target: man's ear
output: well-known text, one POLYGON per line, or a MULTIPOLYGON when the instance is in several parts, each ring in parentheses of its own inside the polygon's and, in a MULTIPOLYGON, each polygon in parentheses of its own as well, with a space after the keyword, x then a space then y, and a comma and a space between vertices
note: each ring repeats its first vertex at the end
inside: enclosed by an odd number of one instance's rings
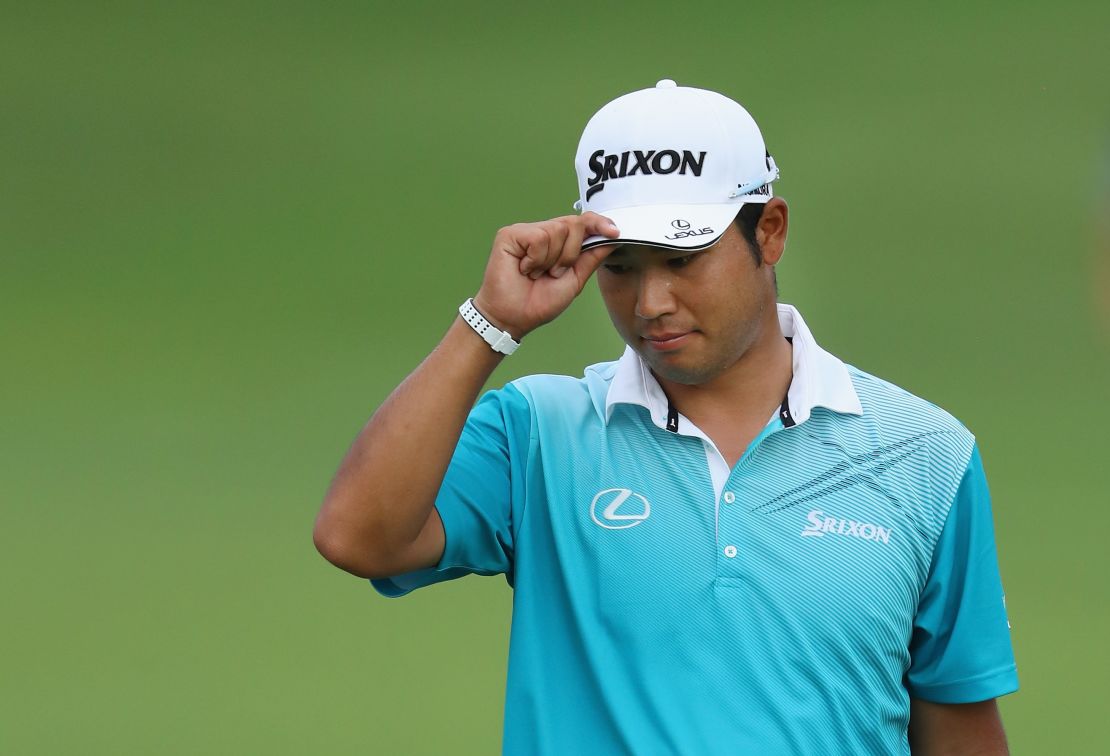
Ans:
POLYGON ((778 263, 785 250, 788 226, 788 205, 782 198, 775 197, 767 202, 756 228, 756 238, 765 264, 774 265, 778 263))

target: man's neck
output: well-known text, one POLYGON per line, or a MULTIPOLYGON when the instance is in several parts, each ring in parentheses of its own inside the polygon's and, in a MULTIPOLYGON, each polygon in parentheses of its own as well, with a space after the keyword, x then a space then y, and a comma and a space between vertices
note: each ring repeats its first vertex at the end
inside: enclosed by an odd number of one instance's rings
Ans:
POLYGON ((706 383, 695 385, 675 383, 656 375, 656 379, 676 409, 695 424, 708 432, 708 426, 734 425, 741 426, 756 423, 761 427, 782 402, 789 388, 793 375, 792 345, 783 335, 776 316, 775 320, 763 329, 763 335, 734 364, 706 383))

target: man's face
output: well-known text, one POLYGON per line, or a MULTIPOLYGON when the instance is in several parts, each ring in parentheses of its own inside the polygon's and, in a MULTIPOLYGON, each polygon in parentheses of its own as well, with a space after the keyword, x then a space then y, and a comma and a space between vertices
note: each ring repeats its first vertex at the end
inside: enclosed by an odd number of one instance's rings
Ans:
POLYGON ((688 385, 706 384, 735 364, 761 336, 775 302, 773 269, 766 265, 758 266, 744 238, 732 224, 716 245, 702 251, 682 252, 647 246, 622 246, 609 255, 597 273, 600 290, 616 330, 661 379, 688 385))

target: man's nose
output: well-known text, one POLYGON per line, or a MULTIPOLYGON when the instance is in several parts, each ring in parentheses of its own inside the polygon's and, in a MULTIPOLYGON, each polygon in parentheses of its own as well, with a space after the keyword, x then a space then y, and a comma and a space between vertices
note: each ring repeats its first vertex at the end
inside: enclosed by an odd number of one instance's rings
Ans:
POLYGON ((644 270, 640 277, 638 294, 635 313, 638 318, 650 320, 675 312, 676 303, 673 291, 673 279, 666 270, 651 267, 644 270))

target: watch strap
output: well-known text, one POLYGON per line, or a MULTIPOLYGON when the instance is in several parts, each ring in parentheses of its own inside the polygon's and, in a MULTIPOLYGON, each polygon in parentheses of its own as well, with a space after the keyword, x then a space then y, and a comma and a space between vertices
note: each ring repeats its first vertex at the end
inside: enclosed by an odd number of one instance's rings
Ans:
POLYGON ((459 314, 468 325, 479 334, 493 350, 502 354, 510 355, 521 345, 512 338, 510 334, 498 328, 488 321, 477 309, 473 303, 473 299, 469 297, 459 308, 459 314))

